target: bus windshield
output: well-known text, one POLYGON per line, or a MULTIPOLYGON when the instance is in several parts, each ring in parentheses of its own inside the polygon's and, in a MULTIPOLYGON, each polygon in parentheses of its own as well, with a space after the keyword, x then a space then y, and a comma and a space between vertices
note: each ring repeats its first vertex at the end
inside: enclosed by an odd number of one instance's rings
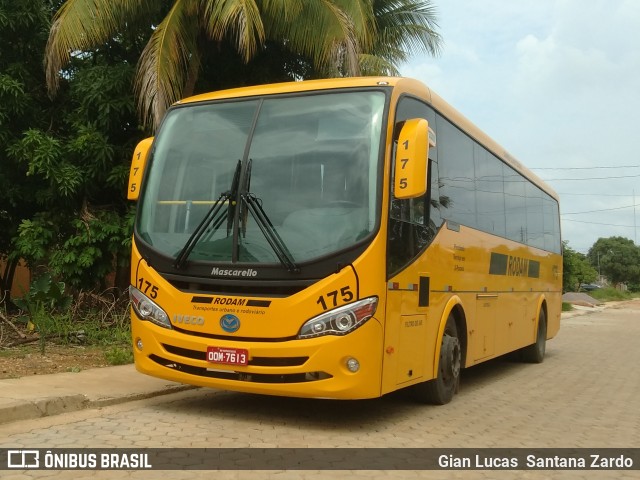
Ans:
POLYGON ((144 190, 140 200, 137 229, 140 238, 162 254, 176 259, 181 265, 185 261, 274 264, 281 264, 288 267, 345 249, 368 237, 375 227, 379 188, 379 158, 385 97, 382 91, 344 92, 294 96, 273 96, 223 102, 188 104, 170 110, 156 139, 144 190))

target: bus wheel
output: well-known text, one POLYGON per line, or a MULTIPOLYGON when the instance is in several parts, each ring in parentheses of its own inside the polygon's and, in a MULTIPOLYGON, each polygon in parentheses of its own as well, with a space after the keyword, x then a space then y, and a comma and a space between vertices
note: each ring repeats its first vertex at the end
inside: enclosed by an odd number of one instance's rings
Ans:
POLYGON ((453 314, 450 314, 446 324, 441 347, 439 361, 438 374, 437 378, 414 386, 414 391, 416 398, 423 402, 432 404, 443 405, 449 403, 452 399, 455 393, 458 391, 462 358, 461 346, 453 314))
POLYGON ((544 359, 546 348, 546 339, 547 329, 546 316, 544 310, 541 308, 539 316, 537 334, 535 343, 521 350, 521 357, 522 361, 530 363, 542 363, 544 359))

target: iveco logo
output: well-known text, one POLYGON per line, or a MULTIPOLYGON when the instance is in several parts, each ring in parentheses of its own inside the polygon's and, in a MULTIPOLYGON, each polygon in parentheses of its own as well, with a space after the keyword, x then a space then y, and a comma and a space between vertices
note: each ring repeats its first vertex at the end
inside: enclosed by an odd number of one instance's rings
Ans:
POLYGON ((173 317, 173 323, 176 324, 183 323, 181 324, 200 325, 204 325, 205 320, 204 317, 199 316, 183 315, 175 314, 173 317))
POLYGON ((233 333, 239 330, 240 326, 240 322, 239 318, 234 315, 230 314, 225 314, 227 315, 222 316, 220 320, 220 326, 224 331, 229 333, 233 333))

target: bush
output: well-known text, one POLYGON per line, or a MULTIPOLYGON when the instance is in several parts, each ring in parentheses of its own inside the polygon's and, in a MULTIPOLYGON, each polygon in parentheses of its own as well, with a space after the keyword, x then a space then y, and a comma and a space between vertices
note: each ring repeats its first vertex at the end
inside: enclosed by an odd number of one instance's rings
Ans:
POLYGON ((133 363, 133 353, 132 348, 130 344, 126 346, 116 346, 112 347, 105 351, 105 357, 107 361, 110 365, 123 365, 133 363))
POLYGON ((629 292, 624 292, 611 287, 595 290, 588 292, 590 296, 598 300, 605 301, 615 301, 628 300, 634 298, 633 294, 629 292))
POLYGON ((60 344, 72 344, 98 347, 103 350, 108 364, 119 365, 133 362, 131 340, 128 296, 117 297, 109 292, 104 292, 100 295, 89 292, 80 292, 75 299, 64 295, 64 284, 53 281, 47 274, 32 282, 30 290, 23 299, 13 301, 23 311, 15 318, 15 323, 25 329, 26 333, 37 333, 42 355, 44 354, 46 343, 53 342, 60 344))

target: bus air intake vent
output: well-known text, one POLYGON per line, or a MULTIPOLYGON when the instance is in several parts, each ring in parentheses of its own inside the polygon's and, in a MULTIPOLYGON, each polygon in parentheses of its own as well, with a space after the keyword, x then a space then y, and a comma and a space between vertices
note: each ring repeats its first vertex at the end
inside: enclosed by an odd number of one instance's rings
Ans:
MULTIPOLYGON (((253 366, 282 367, 290 367, 303 365, 307 361, 309 357, 253 357, 249 360, 248 365, 253 366)), ((163 348, 170 353, 181 357, 195 360, 206 361, 206 352, 195 350, 164 344, 162 344, 163 348)))
POLYGON ((259 297, 268 297, 285 298, 293 295, 303 290, 316 281, 314 280, 304 280, 293 282, 275 282, 263 281, 259 283, 243 282, 235 280, 205 279, 198 277, 192 277, 186 278, 182 276, 167 274, 163 274, 166 280, 170 282, 172 286, 181 291, 187 293, 197 293, 211 295, 235 295, 259 297))
POLYGON ((333 378, 329 373, 319 371, 289 374, 262 374, 234 371, 218 370, 211 368, 198 367, 181 363, 166 359, 156 355, 149 355, 149 359, 164 367, 187 374, 200 377, 213 378, 243 382, 261 383, 265 384, 286 383, 290 384, 295 383, 302 383, 318 381, 333 378))

